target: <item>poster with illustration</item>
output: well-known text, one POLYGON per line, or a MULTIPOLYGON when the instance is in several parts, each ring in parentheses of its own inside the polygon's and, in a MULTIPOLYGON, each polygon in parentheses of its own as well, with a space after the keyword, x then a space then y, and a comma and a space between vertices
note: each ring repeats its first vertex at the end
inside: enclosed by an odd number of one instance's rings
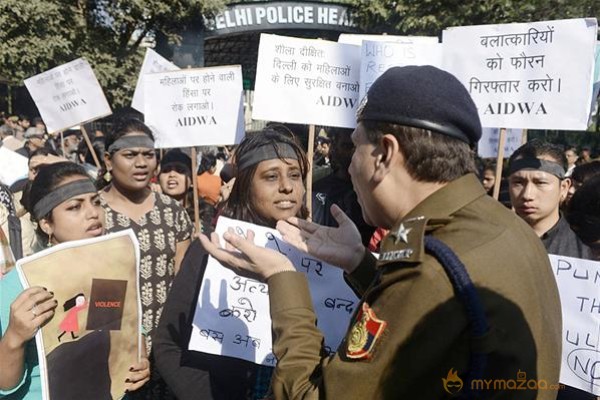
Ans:
POLYGON ((124 395, 129 366, 139 360, 141 349, 141 317, 138 282, 139 258, 139 245, 131 229, 97 238, 64 243, 18 261, 17 268, 24 287, 41 286, 53 292, 58 304, 53 318, 39 330, 36 339, 44 400, 96 399, 101 400, 119 399, 124 395))

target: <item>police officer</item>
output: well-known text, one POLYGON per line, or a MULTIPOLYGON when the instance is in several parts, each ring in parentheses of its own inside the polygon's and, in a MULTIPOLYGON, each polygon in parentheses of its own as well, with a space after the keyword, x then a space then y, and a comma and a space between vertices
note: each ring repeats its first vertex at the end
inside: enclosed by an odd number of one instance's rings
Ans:
POLYGON ((315 325, 315 317, 305 277, 281 254, 253 245, 251 233, 245 239, 231 232, 225 234, 226 248, 220 247, 217 236, 200 240, 212 255, 231 268, 253 272, 268 283, 274 337, 273 350, 279 361, 271 384, 276 398, 383 399, 436 399, 458 394, 510 399, 555 399, 560 365, 561 314, 558 293, 544 247, 529 226, 486 194, 476 176, 472 149, 482 134, 476 107, 463 85, 452 75, 429 65, 390 68, 371 86, 357 113, 358 125, 351 137, 356 147, 349 170, 366 222, 389 229, 378 260, 365 249, 354 224, 335 205, 331 210, 340 227, 324 227, 294 218, 277 224, 285 239, 301 249, 342 268, 348 281, 362 298, 344 340, 333 357, 322 355, 322 335, 315 325))

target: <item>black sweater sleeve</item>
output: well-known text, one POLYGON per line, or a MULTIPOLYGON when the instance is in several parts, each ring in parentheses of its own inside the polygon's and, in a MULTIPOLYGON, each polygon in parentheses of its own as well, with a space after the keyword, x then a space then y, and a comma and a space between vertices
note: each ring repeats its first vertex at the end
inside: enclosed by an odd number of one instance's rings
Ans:
POLYGON ((192 323, 202 280, 207 265, 207 254, 197 239, 191 245, 173 282, 153 341, 154 365, 179 400, 198 399, 216 399, 245 398, 247 393, 252 390, 256 366, 246 361, 187 350, 192 328, 192 323))

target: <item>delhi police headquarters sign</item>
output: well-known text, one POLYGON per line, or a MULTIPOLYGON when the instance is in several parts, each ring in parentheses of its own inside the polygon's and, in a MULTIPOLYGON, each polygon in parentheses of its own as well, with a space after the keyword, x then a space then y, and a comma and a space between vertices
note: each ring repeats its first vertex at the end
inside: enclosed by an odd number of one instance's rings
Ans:
POLYGON ((216 15, 214 19, 205 19, 206 35, 211 36, 231 34, 253 31, 260 31, 280 29, 332 30, 343 32, 352 32, 357 31, 353 22, 350 9, 346 6, 335 4, 304 2, 271 2, 267 3, 241 4, 230 6, 223 12, 216 15))

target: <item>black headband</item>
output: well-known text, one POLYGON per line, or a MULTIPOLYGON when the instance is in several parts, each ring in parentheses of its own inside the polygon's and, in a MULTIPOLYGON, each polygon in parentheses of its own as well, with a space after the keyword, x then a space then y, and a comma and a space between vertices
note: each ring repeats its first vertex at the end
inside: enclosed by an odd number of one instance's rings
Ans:
POLYGON ((68 183, 57 188, 38 201, 34 206, 33 211, 34 216, 38 221, 52 211, 55 207, 74 196, 90 193, 96 193, 97 191, 90 179, 85 178, 68 183))
POLYGON ((118 151, 123 149, 130 148, 147 148, 154 149, 154 142, 149 136, 145 135, 127 135, 129 136, 124 136, 118 139, 109 146, 107 150, 108 153, 113 154, 118 151))
POLYGON ((510 164, 509 171, 509 175, 524 169, 532 169, 547 172, 561 179, 565 178, 565 171, 564 167, 557 163, 552 161, 529 157, 513 160, 510 164))
POLYGON ((286 143, 281 143, 273 144, 269 143, 241 155, 237 161, 237 169, 242 170, 254 165, 262 161, 280 158, 298 159, 298 155, 292 146, 286 143))

